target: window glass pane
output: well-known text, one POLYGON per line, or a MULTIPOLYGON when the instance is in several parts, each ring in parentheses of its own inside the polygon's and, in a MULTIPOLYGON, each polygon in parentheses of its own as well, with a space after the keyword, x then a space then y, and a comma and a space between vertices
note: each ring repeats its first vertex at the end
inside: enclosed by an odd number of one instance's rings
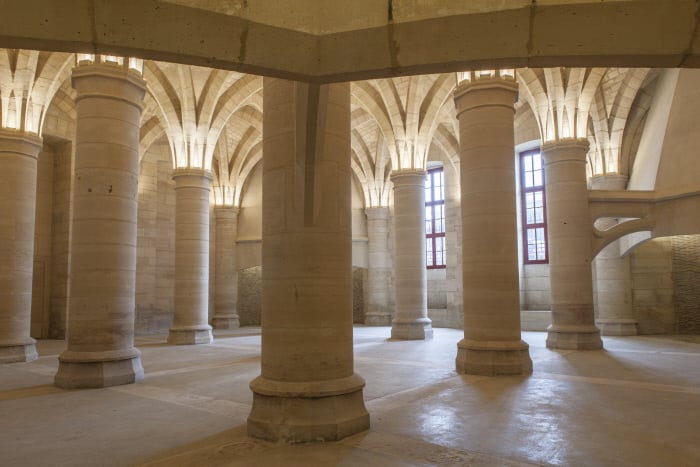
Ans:
POLYGON ((535 219, 534 223, 536 223, 540 224, 544 222, 544 213, 543 208, 539 207, 535 209, 535 219))
POLYGON ((527 209, 526 212, 526 224, 531 224, 535 223, 535 220, 534 209, 527 209))
POLYGON ((531 172, 527 172, 524 174, 525 178, 525 186, 526 188, 530 188, 533 187, 533 173, 531 172))
POLYGON ((535 200, 534 193, 530 192, 529 192, 525 194, 526 208, 526 209, 530 209, 534 207, 535 205, 535 200))
POLYGON ((527 259, 531 261, 537 260, 536 259, 536 249, 534 244, 528 244, 527 249, 527 259))
POLYGON ((524 156, 523 159, 524 167, 524 171, 526 172, 530 172, 533 170, 532 163, 532 157, 530 156, 524 156))
POLYGON ((535 154, 532 156, 532 160, 533 170, 537 170, 542 168, 542 163, 541 154, 535 154))
POLYGON ((527 240, 528 244, 532 244, 536 242, 535 232, 534 229, 527 229, 527 240))
POLYGON ((538 192, 534 192, 534 205, 537 207, 542 207, 543 205, 543 192, 541 191, 536 191, 538 192))
POLYGON ((432 191, 430 187, 426 187, 425 192, 425 201, 427 202, 431 202, 432 200, 432 191))

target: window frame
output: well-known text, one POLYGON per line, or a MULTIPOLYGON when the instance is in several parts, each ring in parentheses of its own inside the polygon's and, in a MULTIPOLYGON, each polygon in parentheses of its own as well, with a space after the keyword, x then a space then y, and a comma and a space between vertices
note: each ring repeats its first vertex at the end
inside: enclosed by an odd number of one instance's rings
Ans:
POLYGON ((549 253, 547 219, 547 210, 546 183, 544 165, 544 161, 542 157, 540 148, 536 148, 530 150, 519 152, 520 195, 521 215, 522 249, 523 265, 541 264, 549 264, 549 253), (524 159, 539 153, 542 163, 541 169, 542 175, 542 184, 530 187, 526 187, 526 172, 524 159), (528 230, 543 228, 544 242, 544 259, 530 259, 528 252, 528 230), (537 193, 542 192, 542 222, 527 223, 527 210, 526 197, 528 193, 537 193))
POLYGON ((426 189, 429 180, 431 193, 430 202, 426 199, 424 208, 426 216, 426 225, 427 223, 427 213, 429 209, 431 213, 430 223, 431 221, 431 233, 425 232, 426 269, 446 269, 446 258, 447 254, 446 241, 446 223, 445 200, 444 194, 445 190, 444 167, 441 166, 428 169, 426 173, 426 189), (435 194, 436 186, 432 177, 438 173, 442 173, 442 196, 437 201, 435 194), (443 230, 440 232, 436 232, 435 224, 436 220, 435 211, 438 206, 442 206, 442 214, 443 230), (437 253, 436 246, 438 238, 442 238, 444 247, 442 258, 444 263, 437 265, 437 253), (428 252, 428 241, 432 247, 430 258, 428 252))

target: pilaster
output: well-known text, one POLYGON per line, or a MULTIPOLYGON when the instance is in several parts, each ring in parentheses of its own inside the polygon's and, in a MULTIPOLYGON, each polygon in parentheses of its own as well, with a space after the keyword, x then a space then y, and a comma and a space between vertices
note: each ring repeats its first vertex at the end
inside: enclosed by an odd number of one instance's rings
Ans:
POLYGON ((391 259, 388 249, 389 221, 389 208, 385 207, 366 208, 368 239, 368 297, 368 309, 364 324, 372 326, 391 326, 392 311, 389 307, 389 280, 391 272, 391 259))
POLYGON ((215 309, 212 321, 213 329, 235 329, 241 327, 237 309, 238 276, 237 272, 236 249, 237 225, 238 208, 231 206, 216 206, 214 210, 216 218, 216 250, 215 273, 215 309))

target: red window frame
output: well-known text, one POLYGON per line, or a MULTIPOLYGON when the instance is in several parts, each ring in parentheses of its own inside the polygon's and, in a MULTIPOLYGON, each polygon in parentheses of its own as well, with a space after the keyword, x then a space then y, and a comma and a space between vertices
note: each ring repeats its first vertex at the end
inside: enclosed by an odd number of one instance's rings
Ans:
POLYGON ((425 189, 426 200, 425 205, 426 259, 426 269, 441 269, 446 268, 445 215, 444 190, 444 171, 442 167, 428 169, 426 176, 425 189))
POLYGON ((547 232, 547 221, 546 198, 544 164, 539 148, 520 153, 521 219, 521 225, 523 244, 523 264, 549 264, 549 258, 547 232), (529 223, 528 219, 528 213, 533 214, 529 223), (539 160, 539 166, 536 165, 539 160))

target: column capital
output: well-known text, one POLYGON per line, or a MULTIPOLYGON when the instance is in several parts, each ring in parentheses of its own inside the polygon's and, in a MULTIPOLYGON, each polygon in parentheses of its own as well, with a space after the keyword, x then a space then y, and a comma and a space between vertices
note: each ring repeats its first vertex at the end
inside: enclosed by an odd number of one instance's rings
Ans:
POLYGON ((35 134, 17 130, 5 129, 0 129, 0 144, 2 147, 2 152, 9 152, 28 157, 34 159, 38 159, 38 155, 43 146, 43 141, 41 137, 35 134))
POLYGON ((589 143, 587 139, 583 138, 569 138, 545 142, 541 147, 541 152, 544 158, 545 164, 557 162, 570 161, 574 161, 585 162, 589 147, 589 143))
POLYGON ((411 185, 419 185, 424 186, 425 182, 425 178, 427 171, 424 169, 401 169, 403 170, 392 171, 390 175, 390 179, 394 185, 408 186, 411 185))
POLYGON ((176 189, 183 187, 202 188, 209 189, 213 178, 211 172, 207 170, 199 168, 177 168, 173 170, 172 177, 176 184, 176 189))
POLYGON ((506 107, 512 111, 517 100, 518 92, 518 85, 517 81, 511 79, 495 78, 487 78, 474 81, 463 81, 458 85, 453 94, 458 118, 461 113, 470 110, 481 107, 492 107, 497 106, 506 107))
POLYGON ((71 80, 73 88, 77 91, 76 102, 87 97, 109 98, 124 101, 141 109, 141 103, 146 91, 146 82, 139 73, 130 69, 108 64, 96 63, 94 64, 84 65, 73 68, 71 80))

